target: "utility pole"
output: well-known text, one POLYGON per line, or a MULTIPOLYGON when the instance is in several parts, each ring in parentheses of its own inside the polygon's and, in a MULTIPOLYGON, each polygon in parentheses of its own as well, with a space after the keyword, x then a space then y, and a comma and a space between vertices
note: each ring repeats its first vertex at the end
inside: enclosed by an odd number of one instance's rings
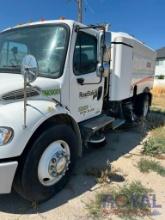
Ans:
POLYGON ((83 0, 75 0, 77 1, 78 15, 78 20, 81 24, 83 20, 83 0))

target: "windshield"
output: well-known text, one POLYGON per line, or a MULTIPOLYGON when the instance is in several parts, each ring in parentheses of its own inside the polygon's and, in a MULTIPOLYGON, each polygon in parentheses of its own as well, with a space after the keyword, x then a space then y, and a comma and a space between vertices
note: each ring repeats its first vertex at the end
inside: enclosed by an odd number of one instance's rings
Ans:
POLYGON ((62 73, 65 60, 66 53, 68 40, 68 29, 63 25, 49 25, 45 26, 37 26, 15 29, 10 31, 4 32, 0 35, 0 72, 15 73, 21 74, 21 66, 22 60, 25 55, 29 54, 33 55, 37 59, 39 70, 40 75, 49 77, 56 78, 60 77, 62 73))

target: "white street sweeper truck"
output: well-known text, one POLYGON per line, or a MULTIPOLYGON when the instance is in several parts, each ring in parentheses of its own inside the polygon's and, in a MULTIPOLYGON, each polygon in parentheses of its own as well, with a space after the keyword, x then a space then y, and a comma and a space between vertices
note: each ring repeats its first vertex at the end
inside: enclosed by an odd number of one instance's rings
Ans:
POLYGON ((151 91, 153 84, 156 52, 129 34, 108 32, 104 26, 87 26, 72 20, 55 20, 30 23, 7 29, 0 33, 0 194, 9 193, 13 187, 22 197, 28 200, 41 202, 47 200, 64 187, 68 180, 76 160, 82 155, 83 148, 91 144, 99 146, 105 142, 104 130, 107 126, 114 129, 126 123, 133 123, 142 118, 147 116, 152 99, 151 91))

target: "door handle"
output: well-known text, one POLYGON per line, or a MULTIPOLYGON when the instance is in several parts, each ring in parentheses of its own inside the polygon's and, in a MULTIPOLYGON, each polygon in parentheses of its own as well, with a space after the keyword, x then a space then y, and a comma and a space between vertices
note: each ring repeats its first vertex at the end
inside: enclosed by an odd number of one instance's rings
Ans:
POLYGON ((77 80, 78 84, 83 85, 84 83, 84 78, 78 78, 77 80))

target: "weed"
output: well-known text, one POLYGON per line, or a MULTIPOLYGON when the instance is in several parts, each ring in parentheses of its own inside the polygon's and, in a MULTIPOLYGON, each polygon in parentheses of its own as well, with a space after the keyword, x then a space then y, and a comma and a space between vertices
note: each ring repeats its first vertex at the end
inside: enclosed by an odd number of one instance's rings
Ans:
POLYGON ((88 211, 90 215, 91 216, 95 218, 101 218, 101 216, 102 202, 103 202, 105 197, 105 193, 104 192, 102 193, 96 194, 95 199, 94 201, 90 201, 90 203, 88 204, 86 204, 86 208, 88 211))
POLYGON ((138 167, 140 170, 140 171, 145 173, 145 172, 147 173, 151 171, 153 171, 157 173, 162 176, 165 176, 165 169, 164 167, 160 165, 160 163, 154 160, 150 160, 142 158, 138 163, 138 167))
POLYGON ((87 208, 91 216, 99 218, 107 217, 110 215, 117 215, 121 217, 128 217, 129 219, 133 219, 132 216, 139 217, 139 216, 143 217, 150 214, 151 213, 149 201, 147 204, 144 200, 148 197, 147 196, 152 190, 145 187, 139 182, 133 182, 130 184, 124 185, 108 192, 102 192, 96 195, 95 200, 90 202, 92 203, 87 205, 87 208))
POLYGON ((101 170, 100 175, 99 177, 98 175, 97 182, 102 184, 103 183, 109 183, 110 181, 110 179, 113 173, 112 170, 111 164, 108 160, 107 165, 104 169, 101 170))
POLYGON ((150 137, 143 143, 143 153, 146 155, 153 156, 157 156, 163 154, 165 154, 165 127, 161 127, 157 128, 151 131, 150 137))

